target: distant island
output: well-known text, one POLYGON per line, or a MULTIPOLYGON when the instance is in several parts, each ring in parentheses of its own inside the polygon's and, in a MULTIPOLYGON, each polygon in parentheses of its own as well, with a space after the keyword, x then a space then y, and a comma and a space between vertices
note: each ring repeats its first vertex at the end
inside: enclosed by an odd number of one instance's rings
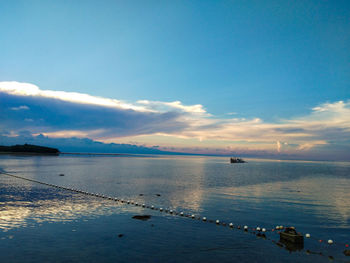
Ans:
POLYGON ((0 146, 0 153, 20 153, 39 154, 59 154, 60 152, 58 149, 54 148, 40 146, 28 144, 23 144, 25 145, 4 146, 0 146))

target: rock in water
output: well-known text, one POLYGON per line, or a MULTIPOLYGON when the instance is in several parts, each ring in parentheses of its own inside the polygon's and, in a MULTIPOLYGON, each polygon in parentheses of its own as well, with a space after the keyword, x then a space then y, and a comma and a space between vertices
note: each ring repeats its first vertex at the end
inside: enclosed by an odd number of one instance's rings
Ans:
POLYGON ((135 219, 145 221, 149 220, 151 217, 151 215, 136 215, 131 218, 135 219))

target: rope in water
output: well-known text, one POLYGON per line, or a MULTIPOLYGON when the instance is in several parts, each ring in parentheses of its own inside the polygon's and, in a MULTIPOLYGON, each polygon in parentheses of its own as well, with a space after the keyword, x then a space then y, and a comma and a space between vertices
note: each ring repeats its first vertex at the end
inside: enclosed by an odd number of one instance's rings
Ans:
MULTIPOLYGON (((214 220, 204 217, 200 217, 193 214, 189 214, 182 212, 178 212, 172 209, 157 207, 153 205, 147 205, 143 203, 139 203, 135 201, 130 200, 126 200, 119 198, 103 195, 104 194, 93 193, 73 188, 61 186, 19 176, 3 172, 0 171, 0 174, 6 175, 12 177, 36 183, 47 186, 69 191, 77 193, 96 197, 111 200, 117 202, 123 203, 150 209, 155 210, 173 215, 190 218, 201 221, 211 223, 222 226, 240 230, 250 233, 268 240, 271 240, 278 245, 281 246, 282 244, 271 239, 267 237, 265 233, 268 232, 280 234, 280 230, 284 230, 284 226, 277 226, 274 228, 249 227, 246 225, 237 225, 230 223, 223 222, 218 219, 214 220)), ((349 248, 349 243, 336 242, 330 239, 327 241, 313 237, 308 233, 304 235, 307 238, 315 240, 320 243, 326 243, 330 246, 340 245, 344 247, 349 248)), ((313 252, 309 250, 306 250, 307 253, 323 255, 322 252, 313 252)), ((328 257, 333 258, 332 255, 328 257)))

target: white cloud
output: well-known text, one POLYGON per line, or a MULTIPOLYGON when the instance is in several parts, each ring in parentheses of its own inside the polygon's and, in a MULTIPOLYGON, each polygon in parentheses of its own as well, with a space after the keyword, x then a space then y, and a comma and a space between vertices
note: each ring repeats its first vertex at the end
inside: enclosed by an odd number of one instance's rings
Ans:
MULTIPOLYGON (((202 114, 206 113, 202 105, 198 104, 194 105, 184 105, 179 101, 167 102, 140 100, 135 103, 130 103, 120 100, 88 95, 88 94, 72 92, 46 90, 42 90, 34 84, 17 82, 13 81, 11 82, 0 82, 0 92, 4 92, 8 94, 20 96, 30 96, 57 99, 64 101, 83 104, 88 104, 121 109, 129 109, 141 112, 165 112, 173 110, 180 110, 181 112, 185 112, 198 114, 202 114)), ((26 107, 25 105, 20 107, 26 107)))
POLYGON ((60 91, 44 90, 39 89, 37 86, 29 83, 22 83, 12 81, 14 82, 0 82, 0 92, 4 92, 8 94, 20 96, 30 96, 57 99, 69 102, 102 106, 109 107, 113 107, 123 109, 130 109, 138 111, 149 111, 148 109, 135 105, 130 104, 119 100, 99 97, 81 93, 60 91))
POLYGON ((22 105, 17 107, 12 107, 9 109, 17 111, 18 110, 29 110, 29 107, 25 105, 22 105))
POLYGON ((32 109, 24 112, 29 116, 22 116, 18 113, 18 125, 15 125, 14 115, 6 122, 7 115, 0 116, 3 121, 0 126, 13 125, 12 130, 23 128, 20 121, 24 118, 34 120, 27 123, 26 129, 30 130, 34 133, 44 133, 48 135, 57 137, 78 136, 109 141, 123 137, 127 137, 131 140, 135 140, 134 136, 148 135, 157 136, 167 136, 170 146, 174 137, 188 140, 192 143, 197 142, 199 146, 209 144, 225 145, 225 150, 229 144, 230 149, 255 149, 260 151, 267 150, 281 152, 293 152, 308 151, 313 148, 333 143, 348 144, 350 136, 350 101, 327 102, 312 108, 309 113, 301 117, 286 119, 275 122, 266 122, 259 118, 220 118, 210 115, 201 104, 185 105, 178 101, 169 102, 141 100, 134 103, 71 92, 43 90, 32 84, 15 82, 0 82, 0 92, 24 99, 18 107, 8 106, 15 113, 20 110, 32 109), (42 103, 37 108, 36 115, 30 115, 38 103, 42 103), (65 102, 66 104, 52 103, 52 100, 65 102))
POLYGON ((203 106, 199 104, 193 105, 184 105, 179 101, 168 102, 154 101, 144 100, 141 100, 137 101, 137 105, 142 105, 146 108, 150 110, 152 110, 162 112, 173 110, 175 110, 192 114, 207 115, 207 114, 203 106))

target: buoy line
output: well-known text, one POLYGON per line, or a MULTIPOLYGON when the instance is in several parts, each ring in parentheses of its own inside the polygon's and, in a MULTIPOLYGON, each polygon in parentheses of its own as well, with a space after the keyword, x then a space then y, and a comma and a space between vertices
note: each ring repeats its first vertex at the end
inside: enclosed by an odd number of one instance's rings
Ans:
MULTIPOLYGON (((125 200, 121 198, 112 197, 97 193, 93 193, 73 188, 61 186, 23 177, 3 172, 0 171, 0 174, 36 183, 43 185, 86 195, 105 199, 126 204, 137 206, 144 208, 155 210, 169 214, 178 216, 185 217, 204 222, 211 223, 222 226, 227 227, 231 229, 236 229, 244 231, 244 232, 253 234, 257 236, 273 242, 279 245, 279 243, 272 239, 267 237, 265 233, 268 232, 280 234, 280 230, 286 229, 281 225, 277 226, 274 228, 262 228, 258 226, 256 227, 249 227, 246 225, 236 225, 232 223, 221 222, 219 219, 213 220, 206 217, 195 216, 194 214, 186 214, 183 212, 178 212, 172 209, 168 208, 156 207, 153 205, 147 205, 143 202, 142 204, 132 200, 125 200)), ((333 246, 338 245, 345 246, 348 250, 349 246, 349 243, 345 243, 337 242, 331 239, 326 240, 318 239, 312 236, 308 233, 306 233, 304 238, 316 240, 319 243, 328 244, 328 246, 332 245, 333 246)), ((309 250, 305 250, 307 254, 317 254, 321 256, 326 256, 321 252, 314 252, 309 250)), ((328 258, 333 258, 332 256, 328 256, 328 258)))

